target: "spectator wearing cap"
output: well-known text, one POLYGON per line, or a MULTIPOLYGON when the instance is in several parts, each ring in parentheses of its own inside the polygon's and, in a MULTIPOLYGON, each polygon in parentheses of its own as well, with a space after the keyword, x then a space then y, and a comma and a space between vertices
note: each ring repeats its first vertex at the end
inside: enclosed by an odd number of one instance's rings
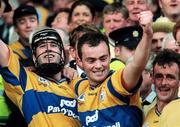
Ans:
POLYGON ((152 46, 152 50, 153 54, 155 54, 159 52, 161 50, 162 46, 162 42, 164 38, 167 34, 168 33, 172 32, 174 24, 174 23, 170 21, 167 17, 162 17, 158 18, 155 22, 154 21, 152 26, 153 28, 153 33, 152 46))
POLYGON ((119 28, 125 27, 127 23, 127 18, 128 20, 129 14, 127 8, 123 5, 119 3, 111 3, 113 4, 106 5, 103 10, 103 24, 104 30, 105 35, 109 38, 109 43, 111 55, 112 58, 115 57, 114 52, 114 47, 115 47, 114 43, 109 37, 109 33, 119 28))
POLYGON ((32 31, 37 27, 39 23, 38 20, 38 15, 36 9, 32 6, 26 5, 22 4, 24 5, 20 5, 14 12, 13 18, 13 22, 15 29, 15 30, 18 34, 19 35, 19 39, 11 44, 10 43, 10 47, 14 50, 13 51, 16 55, 22 64, 27 67, 33 65, 32 59, 32 55, 29 42, 29 36, 32 31))
POLYGON ((129 26, 127 27, 121 28, 114 31, 109 34, 109 37, 114 41, 115 45, 115 51, 114 49, 115 55, 115 59, 114 57, 111 61, 110 67, 112 70, 116 70, 122 68, 120 69, 124 68, 125 64, 130 57, 133 56, 135 50, 142 37, 142 28, 139 26, 129 26))
POLYGON ((180 1, 178 0, 158 0, 160 8, 161 8, 161 12, 162 12, 164 16, 171 20, 173 22, 178 22, 176 21, 180 20, 180 1))

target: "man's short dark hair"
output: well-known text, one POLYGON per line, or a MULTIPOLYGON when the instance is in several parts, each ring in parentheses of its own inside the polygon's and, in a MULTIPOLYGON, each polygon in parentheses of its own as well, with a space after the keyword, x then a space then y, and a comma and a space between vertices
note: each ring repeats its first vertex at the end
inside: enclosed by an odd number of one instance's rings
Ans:
POLYGON ((176 63, 178 65, 179 71, 179 78, 180 76, 180 54, 179 54, 174 51, 169 49, 165 49, 161 51, 160 51, 155 58, 153 62, 153 69, 157 63, 158 65, 163 66, 168 64, 169 65, 171 65, 172 63, 176 63))
POLYGON ((109 45, 108 38, 104 35, 100 33, 96 32, 92 33, 89 33, 85 34, 81 37, 80 37, 77 45, 78 53, 79 58, 82 60, 82 46, 86 44, 87 44, 91 47, 95 47, 99 45, 99 44, 103 42, 104 43, 107 45, 109 54, 110 54, 110 50, 109 45))

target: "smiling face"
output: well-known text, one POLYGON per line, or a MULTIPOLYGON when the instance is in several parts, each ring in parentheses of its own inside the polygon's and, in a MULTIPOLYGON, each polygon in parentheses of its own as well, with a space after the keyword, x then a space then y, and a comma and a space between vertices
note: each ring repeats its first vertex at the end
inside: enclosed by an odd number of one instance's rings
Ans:
POLYGON ((148 8, 147 0, 124 0, 124 4, 127 8, 129 12, 129 14, 130 20, 134 21, 138 21, 139 17, 138 19, 139 16, 138 16, 140 12, 147 10, 148 8))
POLYGON ((36 49, 36 58, 39 64, 50 63, 59 63, 60 59, 60 52, 59 47, 56 42, 55 42, 51 40, 48 40, 45 42, 40 43, 36 49))
POLYGON ((82 49, 82 60, 79 62, 82 66, 87 75, 91 85, 99 85, 97 84, 102 83, 107 76, 109 72, 110 55, 109 53, 107 44, 105 42, 101 42, 98 46, 92 47, 91 47, 87 44, 85 44, 83 45, 81 51, 82 49))
POLYGON ((29 37, 32 31, 35 30, 35 29, 38 25, 38 20, 36 15, 27 15, 25 16, 24 16, 20 18, 19 17, 16 21, 16 26, 15 28, 20 37, 25 39, 29 39, 29 37))
POLYGON ((177 98, 178 94, 178 89, 180 84, 179 77, 179 73, 180 75, 179 70, 180 72, 178 65, 176 63, 172 63, 170 64, 166 64, 162 66, 161 66, 157 64, 154 67, 153 76, 154 82, 156 89, 156 91, 158 99, 159 100, 167 103, 176 98, 177 98))
POLYGON ((106 35, 108 36, 110 32, 111 32, 119 28, 127 26, 126 25, 127 20, 126 22, 126 20, 121 13, 117 12, 116 13, 112 13, 104 14, 103 23, 104 29, 105 27, 106 35))
POLYGON ((159 4, 161 9, 165 16, 166 16, 172 20, 173 20, 173 16, 175 19, 178 15, 179 18, 180 14, 180 0, 159 0, 159 4))
POLYGON ((93 22, 93 17, 90 10, 87 6, 83 5, 78 5, 80 6, 75 7, 72 14, 71 21, 72 29, 75 28, 80 25, 85 24, 89 24, 93 22))

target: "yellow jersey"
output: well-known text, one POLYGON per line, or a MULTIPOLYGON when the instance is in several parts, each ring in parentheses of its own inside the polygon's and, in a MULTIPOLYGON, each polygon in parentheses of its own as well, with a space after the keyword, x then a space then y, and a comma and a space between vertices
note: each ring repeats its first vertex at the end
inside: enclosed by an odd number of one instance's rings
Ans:
POLYGON ((62 79, 62 82, 58 84, 49 80, 39 76, 35 73, 29 71, 24 68, 19 62, 19 61, 10 48, 10 54, 9 63, 7 67, 0 68, 0 72, 4 80, 4 84, 5 84, 4 88, 7 95, 19 108, 23 115, 29 127, 78 127, 80 126, 79 117, 77 111, 77 105, 76 96, 69 87, 66 81, 62 79))
POLYGON ((141 80, 137 85, 137 86, 134 90, 130 92, 123 88, 122 82, 121 78, 122 70, 119 71, 110 73, 104 82, 94 89, 90 88, 89 80, 85 79, 77 80, 73 81, 71 86, 76 94, 78 95, 78 112, 80 117, 81 123, 84 127, 92 126, 101 127, 113 127, 141 127, 142 125, 142 114, 139 92, 137 91, 141 83, 141 80))

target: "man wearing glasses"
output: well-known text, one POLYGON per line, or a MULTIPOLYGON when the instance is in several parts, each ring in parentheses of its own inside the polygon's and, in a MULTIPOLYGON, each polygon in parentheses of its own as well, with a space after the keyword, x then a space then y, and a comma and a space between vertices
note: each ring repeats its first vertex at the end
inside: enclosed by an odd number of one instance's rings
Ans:
POLYGON ((176 44, 179 48, 178 52, 180 55, 180 21, 178 21, 174 27, 173 31, 173 35, 176 41, 176 44))

